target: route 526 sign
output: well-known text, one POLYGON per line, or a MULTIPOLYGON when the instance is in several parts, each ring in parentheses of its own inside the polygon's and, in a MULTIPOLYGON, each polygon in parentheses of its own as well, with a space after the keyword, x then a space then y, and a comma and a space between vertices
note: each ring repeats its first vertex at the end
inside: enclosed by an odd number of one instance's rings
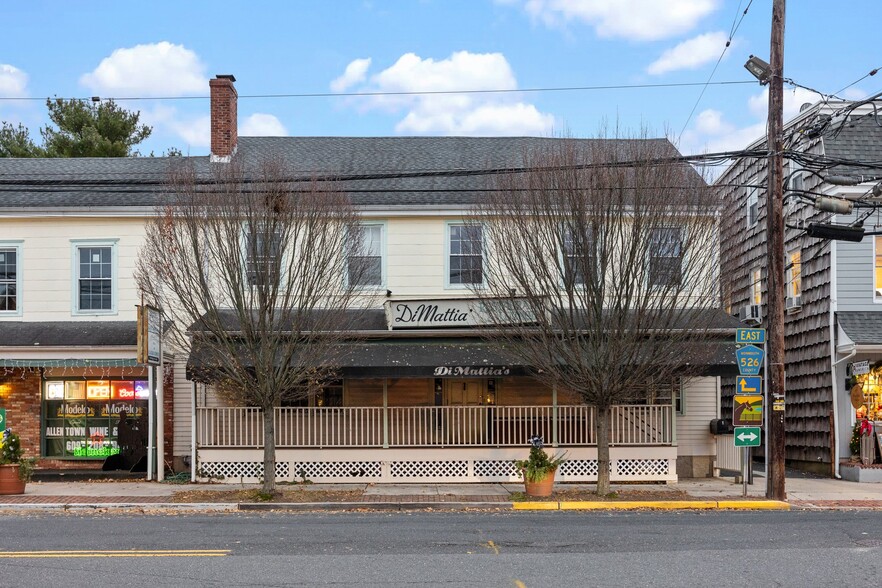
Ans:
POLYGON ((740 376, 746 376, 759 375, 763 362, 764 354, 764 350, 754 345, 746 345, 736 350, 736 358, 740 376))

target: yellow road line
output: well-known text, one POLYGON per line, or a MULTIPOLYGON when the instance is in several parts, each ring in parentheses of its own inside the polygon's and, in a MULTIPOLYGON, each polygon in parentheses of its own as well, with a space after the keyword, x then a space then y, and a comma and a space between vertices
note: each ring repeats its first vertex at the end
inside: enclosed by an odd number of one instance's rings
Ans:
POLYGON ((59 550, 55 551, 10 551, 0 552, 0 558, 84 558, 113 557, 216 557, 229 555, 230 550, 105 550, 80 550, 72 551, 59 550))
POLYGON ((515 587, 518 588, 526 588, 526 586, 522 581, 518 580, 514 580, 515 587))
POLYGON ((488 540, 485 545, 490 549, 493 550, 496 555, 499 555, 500 551, 499 549, 492 540, 488 540))

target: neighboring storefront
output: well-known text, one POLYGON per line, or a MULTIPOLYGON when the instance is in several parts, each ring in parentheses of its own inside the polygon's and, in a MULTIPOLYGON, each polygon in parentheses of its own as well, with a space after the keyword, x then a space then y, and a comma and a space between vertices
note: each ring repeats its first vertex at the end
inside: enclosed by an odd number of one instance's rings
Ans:
MULTIPOLYGON (((108 321, 104 322, 70 322, 0 323, 0 408, 5 408, 8 424, 20 436, 27 455, 39 458, 38 467, 52 469, 84 469, 101 468, 107 458, 120 453, 121 439, 133 432, 146 431, 149 399, 147 369, 136 361, 136 330, 134 321, 108 321)), ((172 394, 168 393, 164 406, 169 412, 172 408, 172 394)), ((167 435, 171 437, 170 411, 167 415, 167 435)))
POLYGON ((120 429, 131 428, 147 414, 149 394, 148 382, 144 380, 122 379, 87 380, 80 379, 49 379, 44 381, 42 411, 43 418, 42 435, 42 456, 57 459, 103 459, 120 452, 120 429))

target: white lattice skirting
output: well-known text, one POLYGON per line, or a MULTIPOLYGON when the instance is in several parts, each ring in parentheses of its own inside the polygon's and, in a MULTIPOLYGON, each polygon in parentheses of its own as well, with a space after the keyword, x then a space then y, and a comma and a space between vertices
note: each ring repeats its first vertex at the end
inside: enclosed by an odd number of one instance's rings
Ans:
MULTIPOLYGON (((277 454, 276 473, 277 481, 351 482, 407 483, 462 482, 516 482, 522 480, 514 466, 514 460, 526 458, 529 449, 503 448, 438 449, 325 449, 278 449, 277 454)), ((611 481, 643 481, 676 482, 676 447, 613 447, 611 451, 611 481)), ((212 449, 199 449, 198 472, 202 480, 212 479, 233 483, 259 482, 262 476, 263 460, 262 450, 246 449, 212 449)), ((598 470, 596 448, 547 448, 550 454, 567 451, 567 460, 560 467, 557 478, 561 482, 596 482, 598 470)))

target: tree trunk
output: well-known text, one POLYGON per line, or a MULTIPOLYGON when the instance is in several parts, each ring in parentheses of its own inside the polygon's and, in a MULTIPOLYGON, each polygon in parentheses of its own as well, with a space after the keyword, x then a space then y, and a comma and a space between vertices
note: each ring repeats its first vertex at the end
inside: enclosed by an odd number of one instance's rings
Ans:
POLYGON ((263 407, 264 441, 263 482, 263 492, 271 494, 275 492, 275 448, 274 421, 274 407, 270 406, 269 408, 263 407))
POLYGON ((610 493, 610 448, 609 444, 610 438, 610 406, 596 406, 596 412, 595 429, 597 446, 598 464, 597 495, 604 496, 610 493))

